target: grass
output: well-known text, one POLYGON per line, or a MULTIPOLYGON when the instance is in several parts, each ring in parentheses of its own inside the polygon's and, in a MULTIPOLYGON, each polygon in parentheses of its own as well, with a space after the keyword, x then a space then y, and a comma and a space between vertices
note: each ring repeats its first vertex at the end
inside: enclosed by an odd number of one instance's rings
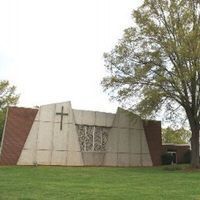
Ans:
POLYGON ((4 167, 0 167, 0 200, 60 200, 64 199, 81 200, 123 200, 160 200, 164 199, 177 200, 189 199, 194 200, 200 200, 200 171, 172 170, 161 167, 157 168, 112 168, 80 167, 4 167))

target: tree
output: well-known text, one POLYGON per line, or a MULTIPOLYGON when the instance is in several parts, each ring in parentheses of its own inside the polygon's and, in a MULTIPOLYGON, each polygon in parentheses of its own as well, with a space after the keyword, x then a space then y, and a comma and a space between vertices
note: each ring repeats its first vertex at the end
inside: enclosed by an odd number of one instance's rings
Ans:
POLYGON ((108 91, 112 98, 116 99, 121 102, 129 103, 136 112, 147 115, 154 115, 160 110, 165 107, 167 111, 175 114, 182 110, 181 115, 185 114, 190 126, 192 134, 192 139, 191 143, 192 149, 192 159, 191 163, 193 167, 199 167, 199 141, 200 119, 200 0, 145 0, 142 6, 133 11, 133 18, 135 22, 132 27, 126 29, 122 38, 111 52, 104 54, 105 60, 105 65, 109 74, 103 79, 102 84, 104 89, 108 91))
POLYGON ((165 129, 162 129, 162 142, 165 143, 183 144, 187 144, 190 143, 191 133, 190 131, 183 128, 177 129, 173 129, 169 127, 165 129))
POLYGON ((15 94, 16 88, 15 86, 10 86, 9 81, 2 80, 4 81, 0 81, 0 141, 1 141, 3 130, 4 123, 6 112, 6 110, 7 106, 12 105, 16 105, 18 101, 19 97, 20 96, 15 94))

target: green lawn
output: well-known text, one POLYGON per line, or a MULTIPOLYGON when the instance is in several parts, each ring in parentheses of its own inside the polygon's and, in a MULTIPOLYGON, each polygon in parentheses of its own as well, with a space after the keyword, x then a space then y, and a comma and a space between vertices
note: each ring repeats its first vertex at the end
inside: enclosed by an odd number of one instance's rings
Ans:
POLYGON ((82 167, 4 167, 0 167, 0 200, 14 200, 18 199, 23 200, 31 200, 35 199, 40 200, 47 199, 49 200, 54 199, 58 200, 62 199, 85 200, 92 200, 96 199, 100 200, 104 199, 109 200, 117 200, 121 199, 128 200, 136 200, 140 199, 149 200, 159 200, 163 199, 170 200, 181 200, 185 199, 200 200, 200 171, 190 172, 185 170, 173 171, 167 171, 162 168, 108 168, 82 167))

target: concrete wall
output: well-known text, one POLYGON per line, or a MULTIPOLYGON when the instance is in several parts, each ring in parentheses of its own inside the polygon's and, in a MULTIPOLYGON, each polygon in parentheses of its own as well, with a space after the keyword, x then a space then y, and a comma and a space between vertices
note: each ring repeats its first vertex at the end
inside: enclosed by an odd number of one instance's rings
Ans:
MULTIPOLYGON (((114 121, 115 114, 109 113, 100 112, 92 111, 77 110, 73 110, 74 112, 75 119, 75 123, 81 125, 98 126, 100 127, 111 128, 113 124, 113 119, 114 121)), ((83 162, 85 166, 102 166, 104 162, 105 152, 99 152, 87 151, 83 151, 82 154, 83 162)))
POLYGON ((92 111, 79 110, 73 109, 75 121, 76 124, 81 124, 94 126, 111 127, 112 127, 115 114, 109 113, 100 112, 92 111))
POLYGON ((33 124, 29 135, 24 146, 22 153, 18 161, 18 165, 31 165, 36 163, 43 165, 66 165, 77 166, 83 165, 82 155, 81 155, 79 143, 75 125, 74 116, 71 106, 70 101, 65 103, 53 104, 41 106, 33 124), (64 108, 64 113, 68 113, 68 116, 63 116, 63 126, 61 131, 60 126, 61 116, 56 114, 61 112, 62 105, 64 108))
POLYGON ((119 108, 115 116, 112 127, 110 131, 108 140, 104 162, 104 166, 152 166, 152 162, 144 131, 142 120, 138 116, 119 108))

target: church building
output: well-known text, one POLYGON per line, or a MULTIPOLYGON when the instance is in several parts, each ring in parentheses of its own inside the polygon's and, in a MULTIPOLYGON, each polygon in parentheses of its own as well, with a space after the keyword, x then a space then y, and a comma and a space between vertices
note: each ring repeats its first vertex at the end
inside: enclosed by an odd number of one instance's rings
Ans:
POLYGON ((52 165, 75 166, 119 166, 123 167, 134 166, 155 166, 161 164, 162 143, 161 142, 161 123, 158 121, 149 121, 143 120, 138 116, 119 107, 116 114, 93 111, 89 111, 73 109, 70 102, 67 102, 44 105, 38 108, 9 107, 7 113, 1 145, 0 154, 0 165, 52 165))

